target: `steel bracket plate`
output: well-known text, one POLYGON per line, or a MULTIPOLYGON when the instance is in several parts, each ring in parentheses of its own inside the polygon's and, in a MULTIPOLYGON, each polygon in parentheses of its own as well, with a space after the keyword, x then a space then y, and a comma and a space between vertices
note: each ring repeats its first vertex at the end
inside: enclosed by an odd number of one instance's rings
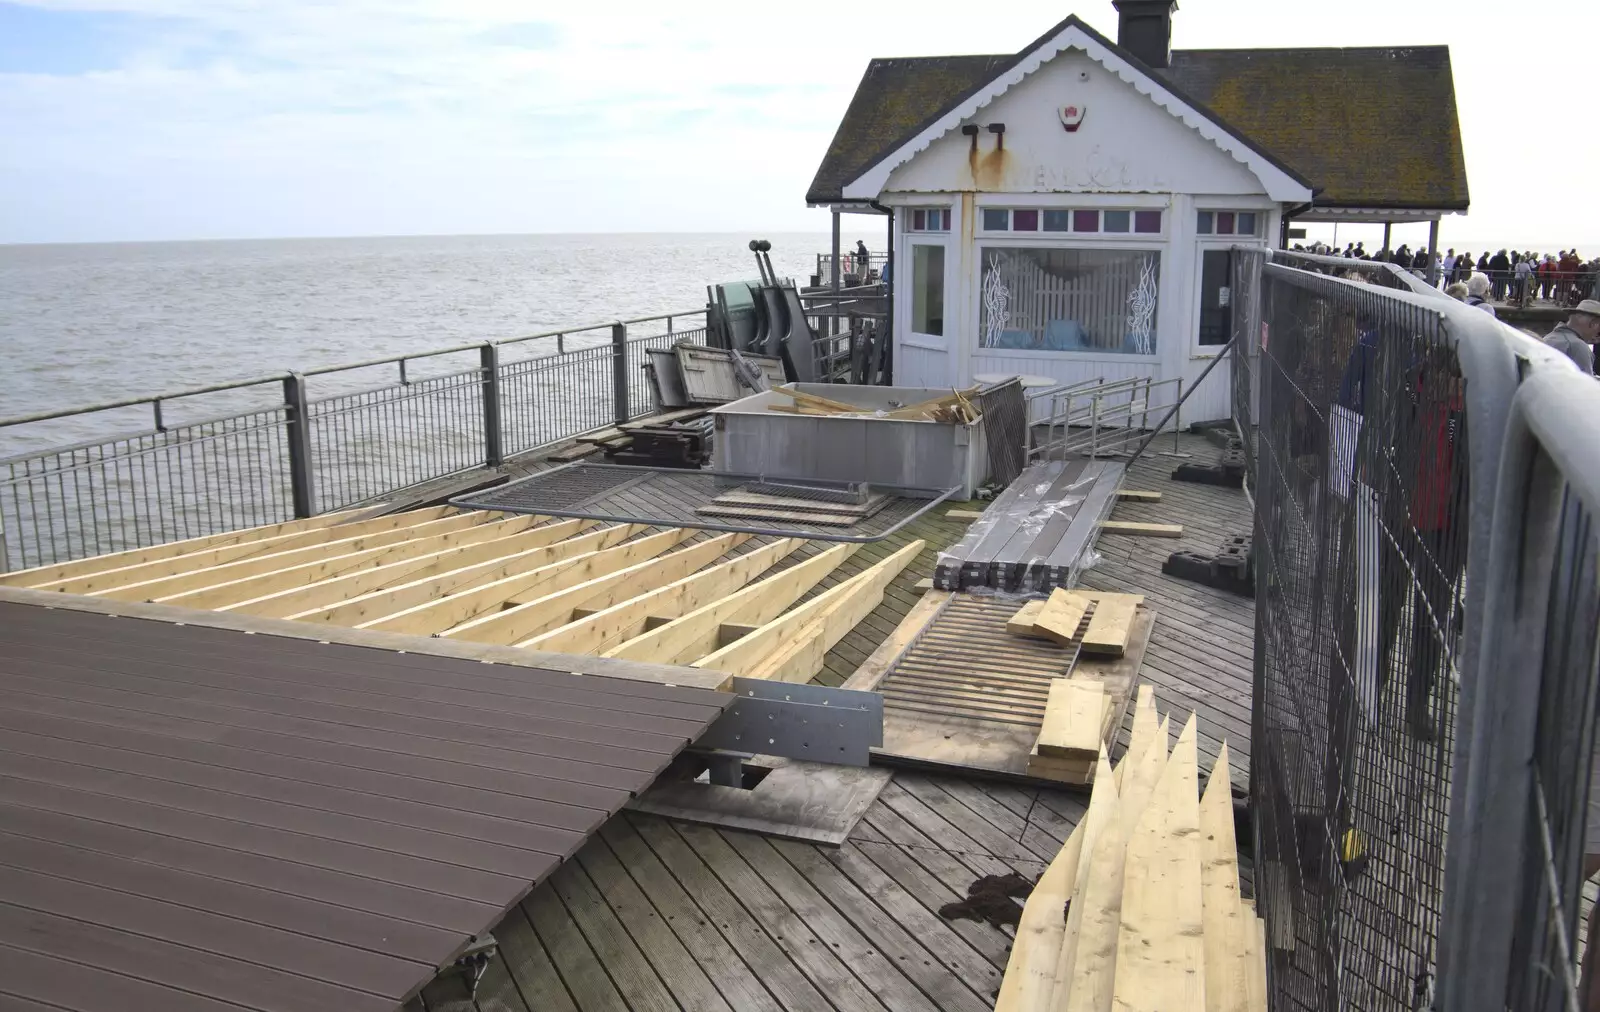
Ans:
POLYGON ((733 689, 738 698, 697 740, 695 746, 844 765, 868 766, 871 748, 883 742, 883 698, 877 693, 792 683, 776 683, 758 679, 734 678, 733 689))

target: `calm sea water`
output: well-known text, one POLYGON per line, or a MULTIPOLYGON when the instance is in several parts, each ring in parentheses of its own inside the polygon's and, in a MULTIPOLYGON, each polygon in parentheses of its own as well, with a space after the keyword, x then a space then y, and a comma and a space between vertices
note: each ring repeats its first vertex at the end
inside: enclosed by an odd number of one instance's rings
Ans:
MULTIPOLYGON (((0 246, 0 344, 6 380, 0 387, 0 418, 440 347, 610 320, 703 308, 707 283, 757 276, 745 234, 639 234, 415 237, 73 245, 0 246)), ((146 425, 148 411, 111 413, 74 421, 0 430, 0 456, 45 445, 96 438, 146 425)), ((776 269, 804 283, 830 239, 821 234, 770 234, 776 269)), ((174 405, 177 416, 228 409, 215 399, 174 405)), ((848 235, 880 251, 885 237, 876 232, 848 235)))

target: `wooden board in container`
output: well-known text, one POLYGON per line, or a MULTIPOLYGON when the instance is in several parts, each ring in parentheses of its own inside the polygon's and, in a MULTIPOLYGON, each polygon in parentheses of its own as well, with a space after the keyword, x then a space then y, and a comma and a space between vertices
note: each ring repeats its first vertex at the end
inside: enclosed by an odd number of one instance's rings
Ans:
POLYGON ((924 626, 916 636, 894 637, 906 645, 875 686, 846 683, 847 687, 877 688, 884 696, 884 746, 876 752, 886 761, 957 771, 967 771, 1024 778, 1043 722, 1051 681, 1068 676, 1100 680, 1110 702, 1102 728, 1105 738, 1124 721, 1156 616, 1152 608, 1139 606, 1123 658, 1093 659, 1080 655, 1076 646, 1010 635, 1005 624, 1016 614, 1017 602, 992 596, 955 594, 932 618, 917 616, 924 626))

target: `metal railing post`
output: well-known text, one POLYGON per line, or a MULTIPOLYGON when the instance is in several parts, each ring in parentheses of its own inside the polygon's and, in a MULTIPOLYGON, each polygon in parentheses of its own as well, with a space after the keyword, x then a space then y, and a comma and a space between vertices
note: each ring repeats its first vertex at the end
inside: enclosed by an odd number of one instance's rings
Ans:
POLYGON ((629 378, 627 360, 627 328, 625 324, 618 322, 612 325, 613 385, 614 419, 617 424, 628 422, 631 418, 629 399, 629 378))
POLYGON ((503 439, 500 405, 500 387, 498 345, 486 341, 480 350, 482 378, 482 398, 485 462, 487 467, 495 468, 504 464, 503 439))
POLYGON ((308 518, 316 514, 312 460, 311 420, 305 386, 305 379, 300 373, 289 373, 283 382, 293 512, 296 518, 308 518))

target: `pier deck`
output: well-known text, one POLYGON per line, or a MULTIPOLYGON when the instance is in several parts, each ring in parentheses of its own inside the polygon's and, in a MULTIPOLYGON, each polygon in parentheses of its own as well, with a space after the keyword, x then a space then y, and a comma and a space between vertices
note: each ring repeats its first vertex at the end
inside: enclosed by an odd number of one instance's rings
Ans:
MULTIPOLYGON (((629 812, 614 816, 572 861, 509 913, 495 933, 503 954, 490 965, 473 999, 459 978, 443 978, 410 1004, 406 1012, 591 1012, 710 1009, 984 1012, 992 1007, 1010 951, 1012 928, 940 916, 941 906, 960 901, 979 876, 1017 873, 1034 880, 1085 811, 1085 793, 899 769, 841 848, 802 843, 629 812)), ((1236 789, 1243 789, 1248 771, 1253 604, 1244 598, 1163 576, 1160 564, 1176 549, 1212 552, 1225 537, 1249 533, 1249 503, 1242 491, 1173 482, 1169 474, 1183 460, 1153 453, 1134 463, 1124 487, 1162 493, 1160 502, 1119 502, 1113 519, 1183 524, 1182 539, 1106 535, 1099 541, 1100 563, 1085 574, 1085 586, 1147 595, 1158 616, 1139 680, 1154 687, 1161 713, 1200 714, 1202 768, 1207 768, 1226 737, 1236 789)), ((956 541, 969 521, 949 519, 942 508, 881 544, 867 546, 829 581, 843 578, 920 536, 930 549, 894 581, 882 604, 830 652, 818 682, 843 683, 922 598, 913 585, 932 573, 938 548, 956 541)), ((1215 459, 1216 449, 1202 437, 1183 435, 1177 446, 1199 464, 1215 459)), ((1241 857, 1241 871, 1248 890, 1251 864, 1241 857)))

